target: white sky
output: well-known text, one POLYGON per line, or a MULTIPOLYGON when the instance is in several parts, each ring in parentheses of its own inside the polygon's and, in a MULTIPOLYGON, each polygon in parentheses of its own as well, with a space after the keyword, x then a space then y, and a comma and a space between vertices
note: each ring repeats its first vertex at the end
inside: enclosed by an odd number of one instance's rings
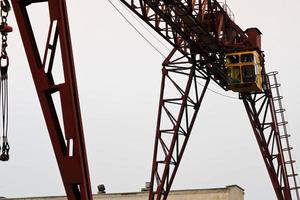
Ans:
MULTIPOLYGON (((120 192, 139 191, 149 179, 150 173, 160 85, 162 57, 134 31, 106 0, 102 1, 93 0, 85 1, 67 1, 68 5, 81 106, 93 192, 97 193, 96 186, 101 183, 105 184, 108 192, 120 192)), ((242 102, 217 95, 208 91, 200 112, 172 189, 210 188, 236 184, 245 189, 245 200, 264 199, 276 199, 242 102)), ((9 140, 11 147, 10 162, 0 164, 0 196, 13 197, 63 195, 64 190, 33 83, 13 14, 8 18, 15 30, 9 36, 8 47, 11 63, 9 71, 10 97, 10 113, 9 140)), ((300 2, 296 0, 282 1, 278 0, 268 1, 254 0, 250 1, 228 0, 227 2, 235 14, 236 23, 244 29, 257 26, 263 34, 262 43, 266 56, 266 65, 267 71, 279 70, 282 87, 290 132, 292 136, 291 141, 295 149, 294 156, 300 163, 300 127, 297 120, 300 116, 299 93, 300 41, 299 36, 300 2)), ((42 50, 48 26, 46 7, 36 5, 30 8, 35 30, 42 50)), ((168 53, 157 41, 145 34, 162 52, 168 53)), ((142 32, 146 32, 138 23, 133 21, 142 32)), ((212 89, 224 93, 221 89, 211 85, 212 89)), ((117 1, 113 0, 120 7, 117 1)))

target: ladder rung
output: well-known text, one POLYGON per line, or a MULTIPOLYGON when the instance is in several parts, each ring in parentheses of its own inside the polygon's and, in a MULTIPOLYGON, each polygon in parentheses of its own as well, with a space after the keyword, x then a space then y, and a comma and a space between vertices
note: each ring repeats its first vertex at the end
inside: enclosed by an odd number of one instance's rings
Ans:
POLYGON ((286 121, 281 121, 283 122, 279 122, 278 125, 279 126, 283 126, 289 123, 286 121))
POLYGON ((289 151, 293 149, 293 147, 286 147, 288 148, 284 148, 281 150, 285 151, 289 151))
POLYGON ((271 84, 270 87, 273 88, 277 88, 281 86, 281 84, 277 83, 273 83, 275 84, 271 84))
POLYGON ((285 134, 287 135, 281 135, 280 137, 281 139, 290 137, 292 135, 288 134, 285 134))
POLYGON ((282 113, 286 111, 286 109, 282 108, 280 109, 278 109, 274 112, 278 113, 282 113))
POLYGON ((298 176, 298 174, 289 174, 288 177, 293 177, 298 176))
POLYGON ((273 99, 274 101, 283 99, 283 96, 275 96, 277 97, 273 97, 273 99))
POLYGON ((266 74, 270 77, 271 76, 275 76, 280 72, 276 71, 271 71, 273 72, 269 72, 266 74))
POLYGON ((285 164, 292 164, 296 162, 295 160, 289 160, 291 161, 286 161, 285 164))

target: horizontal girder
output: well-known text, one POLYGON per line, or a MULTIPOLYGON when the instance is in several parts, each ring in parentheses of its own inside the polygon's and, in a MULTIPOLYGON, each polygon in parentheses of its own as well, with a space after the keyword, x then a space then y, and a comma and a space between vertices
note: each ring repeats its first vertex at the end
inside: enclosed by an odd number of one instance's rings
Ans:
POLYGON ((202 71, 209 76, 219 85, 227 91, 227 78, 224 60, 225 52, 232 51, 255 48, 249 40, 248 42, 248 37, 230 18, 217 1, 203 0, 196 0, 192 1, 182 0, 172 0, 167 1, 159 0, 154 1, 152 0, 119 0, 150 26, 168 42, 189 59, 191 59, 191 52, 192 52, 201 56, 200 63, 201 61, 202 71))

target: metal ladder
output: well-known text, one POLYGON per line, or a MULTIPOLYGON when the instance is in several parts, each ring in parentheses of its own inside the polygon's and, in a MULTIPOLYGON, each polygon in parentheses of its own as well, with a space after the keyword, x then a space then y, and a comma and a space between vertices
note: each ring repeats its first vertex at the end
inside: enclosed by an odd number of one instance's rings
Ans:
POLYGON ((293 148, 290 144, 289 139, 292 135, 288 134, 287 126, 288 122, 286 120, 284 113, 286 111, 283 107, 282 101, 283 97, 280 93, 279 88, 282 84, 278 83, 277 77, 278 73, 279 72, 275 71, 267 74, 272 92, 273 96, 273 102, 275 107, 275 111, 277 119, 277 123, 279 131, 281 141, 283 156, 284 154, 285 165, 288 175, 290 189, 292 197, 292 199, 295 199, 300 200, 299 189, 300 189, 299 184, 298 174, 296 173, 295 160, 292 159, 292 152, 293 148))

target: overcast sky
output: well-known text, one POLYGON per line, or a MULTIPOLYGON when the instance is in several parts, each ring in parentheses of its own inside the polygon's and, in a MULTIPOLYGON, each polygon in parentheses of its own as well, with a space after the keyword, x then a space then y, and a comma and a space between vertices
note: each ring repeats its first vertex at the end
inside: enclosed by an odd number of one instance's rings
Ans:
MULTIPOLYGON (((81 106, 93 192, 97 192, 96 188, 98 184, 104 183, 108 192, 126 192, 139 191, 149 179, 150 174, 160 86, 162 57, 118 14, 106 0, 83 0, 79 1, 67 1, 68 7, 81 106)), ((255 200, 260 199, 271 200, 276 198, 244 108, 241 101, 224 97, 208 91, 193 130, 190 140, 172 189, 187 189, 220 187, 236 184, 245 189, 245 200, 255 200)), ((10 162, 0 163, 0 196, 13 197, 64 195, 64 190, 52 148, 33 83, 28 64, 13 13, 10 14, 9 21, 14 27, 14 32, 9 35, 8 52, 10 57, 9 82, 10 91, 9 124, 9 140, 11 148, 10 162)), ((299 86, 300 58, 299 54, 300 44, 299 34, 300 4, 299 0, 278 0, 268 1, 254 0, 250 1, 228 0, 228 4, 234 13, 236 22, 241 28, 258 27, 263 34, 262 45, 266 55, 266 71, 280 70, 281 91, 284 96, 284 103, 287 113, 289 131, 292 135, 291 142, 294 147, 294 158, 300 162, 300 106, 299 102, 300 94, 299 86)), ((45 6, 35 5, 30 7, 32 21, 41 50, 44 46, 48 27, 47 10, 45 6)), ((167 56, 168 51, 162 46, 123 10, 132 22, 167 56)), ((226 93, 212 84, 210 88, 233 97, 236 93, 226 93)), ((112 0, 121 10, 122 6, 116 0, 112 0)))

